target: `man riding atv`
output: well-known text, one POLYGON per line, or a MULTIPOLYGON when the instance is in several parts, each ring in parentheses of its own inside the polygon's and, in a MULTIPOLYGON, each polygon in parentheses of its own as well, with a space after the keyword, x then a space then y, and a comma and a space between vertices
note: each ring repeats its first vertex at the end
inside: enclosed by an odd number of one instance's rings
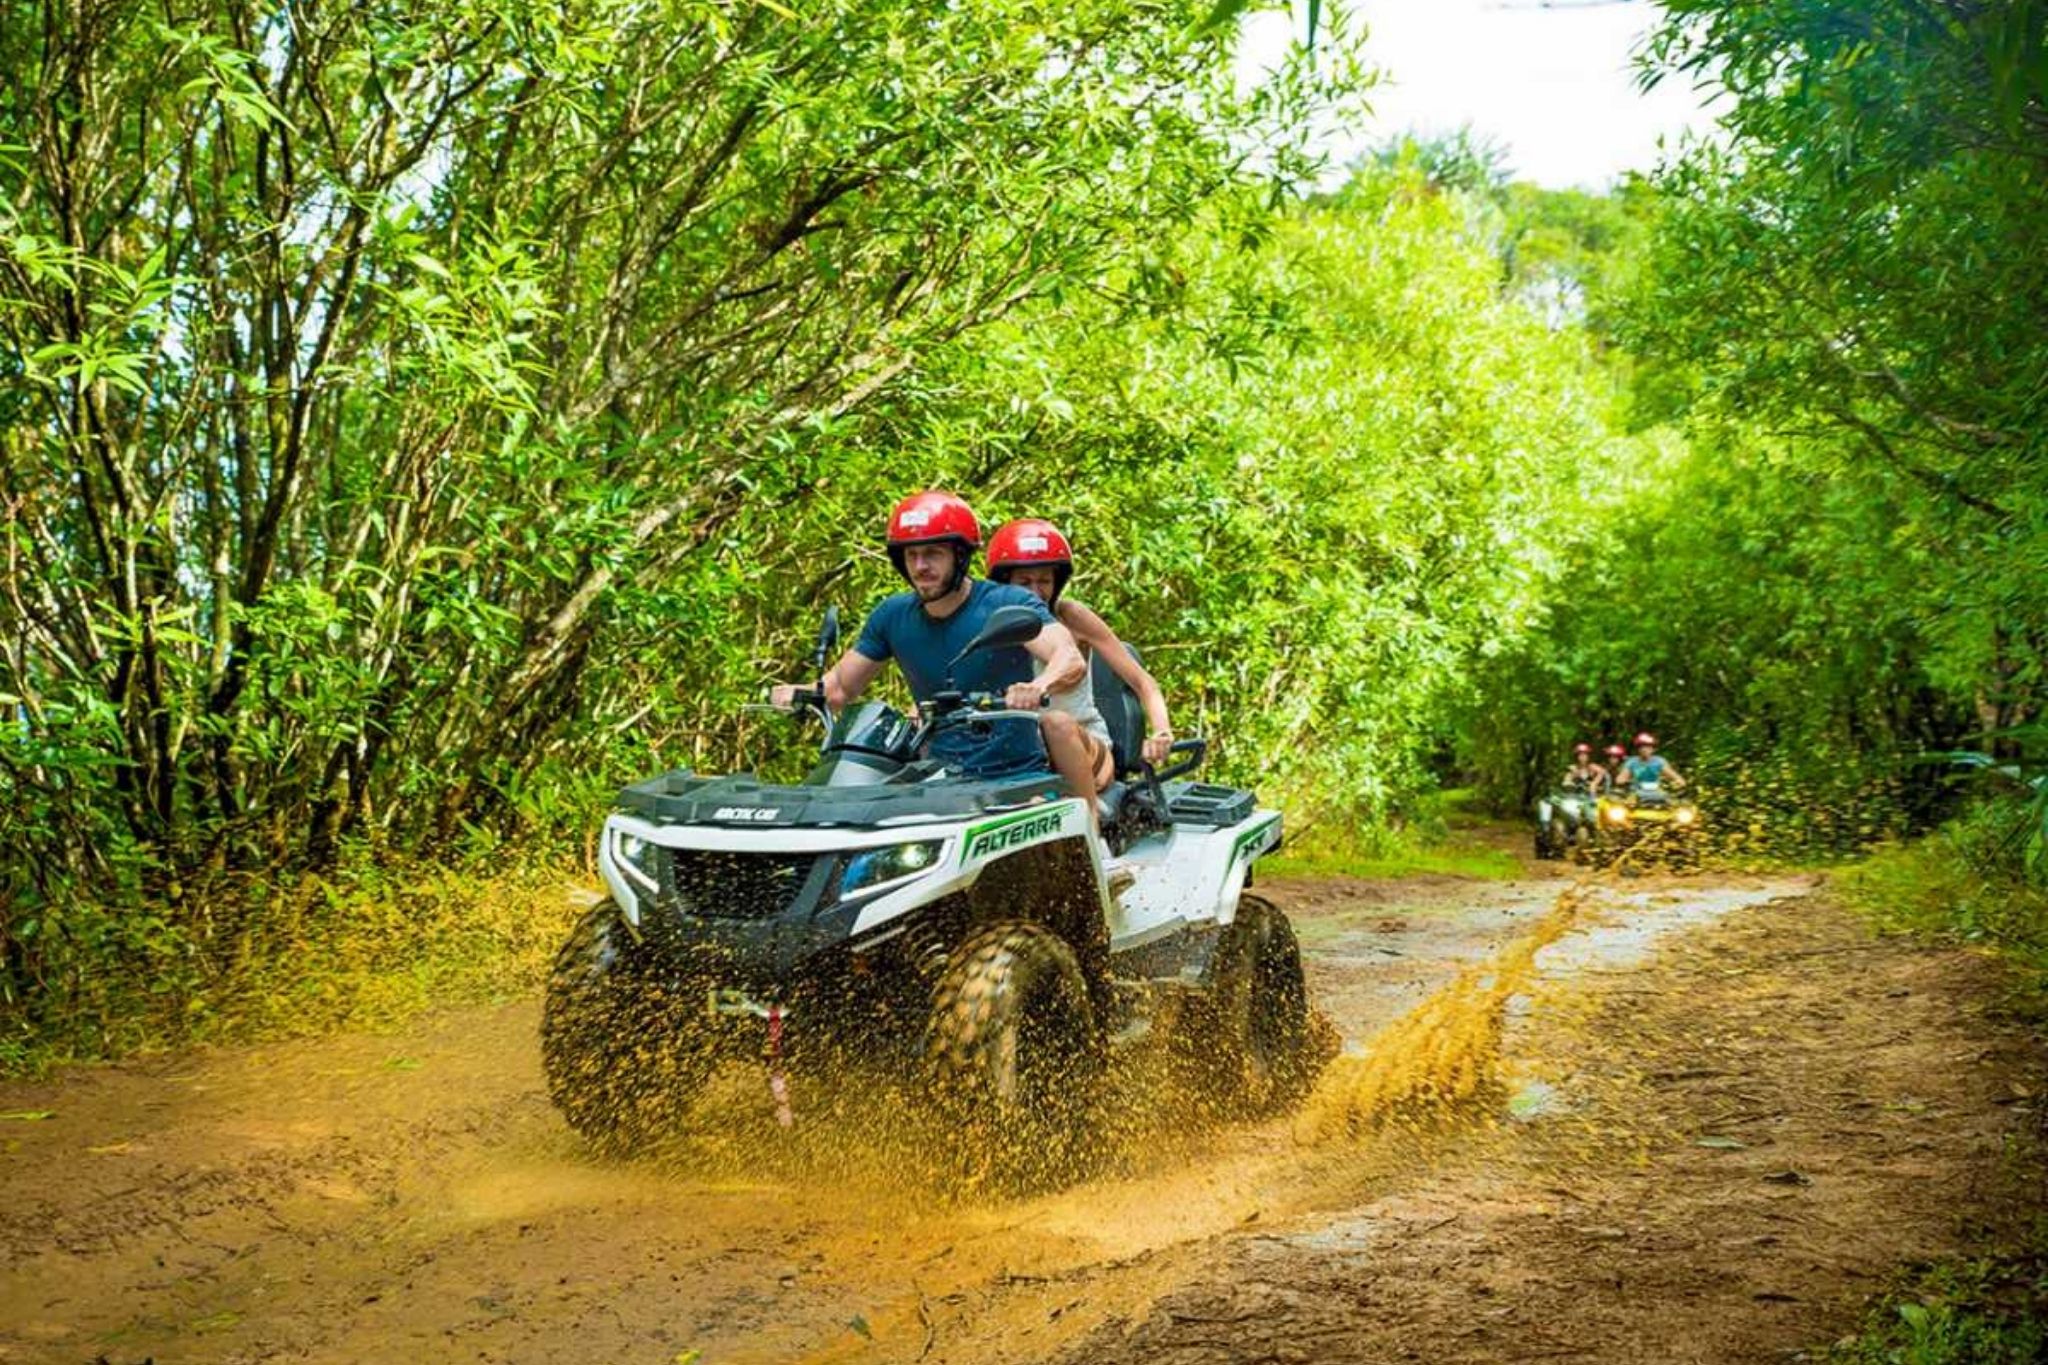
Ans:
POLYGON ((913 589, 878 606, 856 647, 828 670, 839 636, 837 611, 827 609, 812 660, 820 685, 777 690, 777 701, 823 723, 818 763, 793 784, 675 769, 621 790, 595 842, 606 896, 580 919, 554 959, 540 1031, 547 1092, 572 1127, 604 1151, 622 1155, 731 1117, 701 1104, 719 1070, 743 1064, 764 1074, 776 1126, 786 1129, 871 1082, 939 1127, 929 1150, 944 1174, 993 1188, 1026 1187, 1085 1174, 1120 1091, 1108 1082, 1113 1058, 1142 1058, 1185 1091, 1193 1111, 1221 1119, 1275 1114, 1301 1099, 1332 1050, 1311 1015, 1298 942, 1282 910, 1249 890, 1257 862, 1280 844, 1283 817, 1248 790, 1192 780, 1207 743, 1196 737, 1164 744, 1164 767, 1146 759, 1146 719, 1134 691, 1107 669, 1092 682, 1118 780, 1101 791, 1047 772, 1039 741, 1047 693, 1072 686, 1083 665, 1070 634, 1032 592, 967 578, 980 528, 959 498, 933 492, 906 499, 891 518, 889 552, 913 589), (913 716, 857 695, 893 657, 924 702, 913 716))
POLYGON ((1660 791, 1666 785, 1674 792, 1683 790, 1687 782, 1674 766, 1657 752, 1658 742, 1653 734, 1644 731, 1635 737, 1636 754, 1625 760, 1616 784, 1640 794, 1660 791))
MULTIPOLYGON (((894 658, 920 704, 946 689, 1003 693, 1008 707, 1034 711, 1087 682, 1088 668, 1071 634, 1036 595, 1023 589, 969 576, 968 568, 981 543, 980 523, 968 503, 949 492, 929 491, 903 498, 891 512, 886 541, 889 558, 911 588, 884 599, 867 617, 858 640, 823 676, 826 704, 841 711, 858 700, 886 662, 894 658), (961 650, 1002 606, 1025 606, 1043 620, 1041 632, 1022 647, 988 651, 954 663, 961 650)), ((1095 758, 1077 728, 1044 727, 1044 749, 1029 729, 1010 724, 978 736, 963 728, 936 737, 931 754, 965 777, 1002 776, 1051 762, 1070 792, 1095 804, 1095 758)), ((786 683, 771 690, 772 703, 788 710, 802 689, 786 683)))
POLYGON ((1656 737, 1646 732, 1635 736, 1636 754, 1625 760, 1608 795, 1599 802, 1599 825, 1607 853, 1617 855, 1652 835, 1653 855, 1665 863, 1687 863, 1697 857, 1701 818, 1696 804, 1678 795, 1688 783, 1669 760, 1658 754, 1656 737))

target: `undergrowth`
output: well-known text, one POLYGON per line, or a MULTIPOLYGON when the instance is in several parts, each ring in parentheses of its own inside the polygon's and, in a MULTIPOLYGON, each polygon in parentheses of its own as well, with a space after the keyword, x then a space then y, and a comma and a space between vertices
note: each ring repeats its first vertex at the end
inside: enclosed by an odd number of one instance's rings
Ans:
POLYGON ((1380 880, 1429 875, 1506 881, 1520 875, 1520 865, 1512 855, 1480 837, 1481 822, 1470 813, 1471 793, 1457 789, 1436 795, 1414 817, 1398 825, 1316 823, 1288 837, 1280 852, 1259 862, 1261 874, 1283 876, 1338 876, 1380 880))
POLYGON ((46 945, 50 974, 35 998, 38 1010, 0 1008, 0 1075, 34 1074, 64 1063, 114 1058, 196 1044, 245 1042, 396 1025, 431 1007, 508 998, 535 990, 579 910, 587 878, 569 860, 520 863, 499 856, 459 867, 362 865, 328 876, 220 878, 208 886, 185 889, 177 914, 146 904, 94 908, 67 916, 76 942, 46 945))
POLYGON ((2048 1357, 2048 1321, 2041 1316, 2048 1305, 2048 1260, 2037 1232, 2034 1251, 2004 1256, 1946 1260, 1919 1270, 1872 1311, 1861 1332, 1836 1344, 1830 1358, 1842 1365, 2031 1365, 2048 1357))
MULTIPOLYGON (((1997 1005, 2005 1013, 2040 1030, 2048 1026, 2048 891, 2040 860, 2029 856, 2030 812, 2026 804, 1987 802, 1917 843, 1887 848, 1836 875, 1836 886, 1881 930, 1988 948, 2013 965, 2011 992, 1997 1005)), ((2041 1215, 1969 1256, 1950 1257, 1912 1270, 1874 1304, 1860 1332, 1835 1344, 1829 1358, 1848 1365, 2011 1365, 2048 1359, 2048 1215, 2041 1215)), ((2037 1206, 2048 1176, 2042 1133, 2038 1130, 2012 1151, 2013 1178, 2037 1206)))
POLYGON ((1884 932, 1914 934, 1946 942, 1978 945, 1994 949, 2014 966, 2015 998, 2004 1003, 2038 1020, 2048 1019, 2048 881, 2038 860, 2030 865, 2025 842, 2030 814, 2026 806, 2011 802, 1988 802, 1916 843, 1891 846, 1836 874, 1837 887, 1884 932))

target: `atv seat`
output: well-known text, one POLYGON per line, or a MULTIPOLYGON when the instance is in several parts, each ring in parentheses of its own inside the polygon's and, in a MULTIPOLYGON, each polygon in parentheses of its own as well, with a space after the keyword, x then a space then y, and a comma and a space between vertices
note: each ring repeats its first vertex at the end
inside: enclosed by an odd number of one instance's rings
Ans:
MULTIPOLYGON (((1157 789, 1141 763, 1145 720, 1142 707, 1130 687, 1119 677, 1100 652, 1091 657, 1091 682, 1095 701, 1110 736, 1115 778, 1098 796, 1102 832, 1112 851, 1120 854, 1148 830, 1165 826, 1166 812, 1158 808, 1157 789)), ((1133 658, 1140 658, 1136 649, 1126 645, 1133 658)))
MULTIPOLYGON (((1098 652, 1091 655, 1090 668, 1092 689, 1096 705, 1108 731, 1115 765, 1114 778, 1121 779, 1138 773, 1142 754, 1145 720, 1142 707, 1132 690, 1116 673, 1105 656, 1098 652)), ((1126 644, 1126 648, 1135 660, 1141 657, 1136 649, 1126 644)))

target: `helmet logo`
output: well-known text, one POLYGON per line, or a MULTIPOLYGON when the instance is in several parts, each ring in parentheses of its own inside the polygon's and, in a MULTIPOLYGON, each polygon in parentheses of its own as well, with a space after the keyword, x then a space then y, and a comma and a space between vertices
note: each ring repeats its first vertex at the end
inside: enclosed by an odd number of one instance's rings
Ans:
POLYGON ((903 511, 898 519, 901 527, 913 529, 925 527, 931 519, 931 510, 924 508, 914 508, 903 511))
POLYGON ((1019 547, 1022 552, 1045 552, 1049 547, 1049 541, 1044 535, 1027 535, 1019 538, 1019 547))

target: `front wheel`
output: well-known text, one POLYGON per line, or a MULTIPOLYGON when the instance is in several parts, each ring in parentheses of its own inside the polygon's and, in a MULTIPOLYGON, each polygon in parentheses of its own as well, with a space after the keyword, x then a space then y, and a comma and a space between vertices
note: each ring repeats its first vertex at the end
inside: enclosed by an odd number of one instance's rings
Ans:
POLYGON ((1035 923, 1004 921, 975 932, 951 954, 935 988, 925 1050, 938 1113, 949 1123, 965 1179, 1009 1189, 1045 1187, 1084 1175, 1104 1063, 1084 975, 1069 944, 1035 923))
POLYGON ((1196 1073, 1219 1116, 1234 1118, 1258 1117, 1283 1112, 1302 1099, 1314 1082, 1324 1055, 1318 1050, 1298 942, 1284 913, 1260 896, 1242 895, 1234 920, 1222 931, 1212 964, 1210 991, 1203 1026, 1189 1041, 1196 1050, 1196 1073))
POLYGON ((708 1039, 698 1023, 702 1000, 659 976, 613 901, 603 901, 581 920, 556 957, 547 987, 541 1029, 543 1067, 550 1098, 574 1130, 607 1155, 625 1155, 679 1129, 712 1066, 708 1039))

